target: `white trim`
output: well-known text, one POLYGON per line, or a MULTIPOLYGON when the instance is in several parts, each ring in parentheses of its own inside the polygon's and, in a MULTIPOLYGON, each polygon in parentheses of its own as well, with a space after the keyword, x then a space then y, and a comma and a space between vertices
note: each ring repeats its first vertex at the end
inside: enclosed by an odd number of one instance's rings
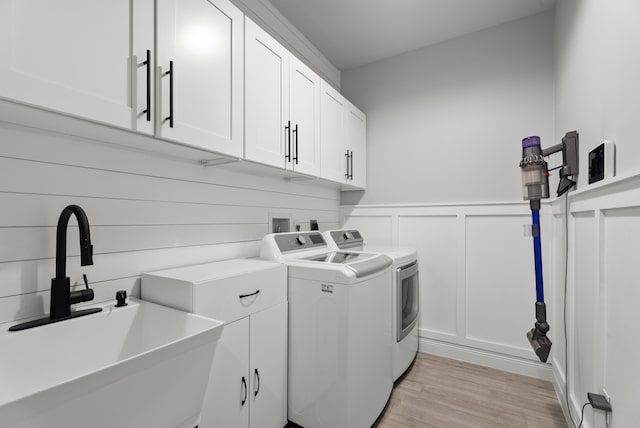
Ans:
POLYGON ((552 365, 552 372, 553 376, 551 380, 564 416, 568 426, 570 427, 572 426, 570 417, 569 416, 565 391, 565 378, 561 372, 557 369, 555 365, 552 365))
MULTIPOLYGON (((456 202, 424 203, 391 204, 368 204, 346 205, 340 205, 340 209, 355 208, 363 209, 361 208, 422 208, 445 207, 480 206, 484 207, 489 206, 511 206, 528 205, 528 201, 494 201, 492 202, 456 202)), ((542 201, 543 204, 552 202, 546 201, 542 201)))
POLYGON ((461 345, 447 343, 431 339, 419 337, 419 352, 432 354, 501 370, 517 374, 536 378, 549 381, 553 381, 554 377, 551 364, 542 363, 525 359, 473 348, 461 345))

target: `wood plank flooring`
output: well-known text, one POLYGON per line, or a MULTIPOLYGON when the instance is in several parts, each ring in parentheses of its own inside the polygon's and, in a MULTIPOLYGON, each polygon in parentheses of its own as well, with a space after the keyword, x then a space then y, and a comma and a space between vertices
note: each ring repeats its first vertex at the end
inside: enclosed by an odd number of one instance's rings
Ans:
POLYGON ((378 421, 377 428, 480 428, 486 427, 541 428, 567 427, 560 405, 550 382, 423 353, 418 353, 415 363, 403 379, 396 384, 384 415, 378 421))

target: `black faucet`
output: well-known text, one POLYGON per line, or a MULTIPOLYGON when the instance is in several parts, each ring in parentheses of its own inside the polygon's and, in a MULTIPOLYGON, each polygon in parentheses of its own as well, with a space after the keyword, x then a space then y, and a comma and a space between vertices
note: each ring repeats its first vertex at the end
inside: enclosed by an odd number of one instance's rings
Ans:
POLYGON ((90 238, 89 223, 86 214, 82 208, 76 205, 69 205, 62 212, 59 218, 57 228, 56 253, 56 275, 51 282, 50 319, 56 319, 65 318, 71 316, 71 305, 77 303, 93 300, 94 296, 93 290, 88 288, 88 283, 84 275, 86 290, 70 292, 70 279, 66 275, 66 239, 68 222, 73 213, 76 217, 79 227, 81 266, 93 265, 93 248, 90 238))
POLYGON ((68 205, 62 212, 59 218, 57 226, 56 255, 56 277, 51 279, 50 317, 35 320, 13 326, 8 330, 17 331, 98 312, 102 310, 101 308, 93 308, 71 312, 71 305, 94 299, 94 291, 88 287, 87 276, 83 275, 85 286, 85 290, 71 292, 70 278, 66 276, 66 239, 68 222, 72 214, 76 217, 79 227, 81 262, 81 266, 92 265, 93 248, 90 238, 89 224, 86 214, 82 208, 76 205, 68 205))

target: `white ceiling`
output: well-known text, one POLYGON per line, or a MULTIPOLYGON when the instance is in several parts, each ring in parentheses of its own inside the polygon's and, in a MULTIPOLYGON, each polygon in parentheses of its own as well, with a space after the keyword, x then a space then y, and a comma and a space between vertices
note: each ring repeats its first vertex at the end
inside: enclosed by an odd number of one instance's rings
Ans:
POLYGON ((548 10, 554 7, 556 0, 271 0, 272 4, 301 32, 340 70, 350 69, 409 51, 548 10))

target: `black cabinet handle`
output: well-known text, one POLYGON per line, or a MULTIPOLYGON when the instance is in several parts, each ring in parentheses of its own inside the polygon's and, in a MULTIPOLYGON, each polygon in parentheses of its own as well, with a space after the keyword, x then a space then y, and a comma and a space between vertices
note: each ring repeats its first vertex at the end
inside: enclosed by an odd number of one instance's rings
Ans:
POLYGON ((288 122, 287 120, 287 124, 285 127, 285 132, 286 132, 285 136, 287 147, 285 150, 285 159, 290 162, 291 162, 291 125, 290 119, 288 122))
POLYGON ((239 297, 240 299, 256 295, 260 293, 260 292, 259 288, 258 290, 254 292, 249 294, 245 294, 239 295, 239 297))
POLYGON ((294 134, 295 138, 295 146, 294 144, 295 150, 295 157, 293 157, 293 161, 294 159, 296 166, 298 163, 298 124, 296 124, 294 130, 291 132, 294 134))
POLYGON ((350 168, 349 179, 353 180, 353 152, 351 151, 349 156, 350 162, 350 168))
POLYGON ((247 386, 246 381, 244 375, 241 380, 243 389, 244 389, 244 396, 241 402, 241 407, 244 406, 247 400, 247 386))
POLYGON ((258 394, 260 387, 260 379, 258 371, 256 367, 254 370, 254 374, 256 379, 257 389, 254 390, 254 396, 255 398, 258 394))
POLYGON ((174 74, 173 61, 169 61, 169 71, 166 72, 165 75, 169 75, 170 80, 169 85, 169 116, 165 117, 165 121, 168 120, 170 128, 173 128, 174 118, 174 74))
POLYGON ((151 55, 150 50, 146 50, 146 60, 142 64, 146 66, 146 109, 142 111, 142 114, 146 114, 146 121, 151 122, 151 55))
POLYGON ((346 170, 345 177, 348 179, 350 177, 349 172, 349 150, 347 150, 345 154, 346 164, 346 170))

